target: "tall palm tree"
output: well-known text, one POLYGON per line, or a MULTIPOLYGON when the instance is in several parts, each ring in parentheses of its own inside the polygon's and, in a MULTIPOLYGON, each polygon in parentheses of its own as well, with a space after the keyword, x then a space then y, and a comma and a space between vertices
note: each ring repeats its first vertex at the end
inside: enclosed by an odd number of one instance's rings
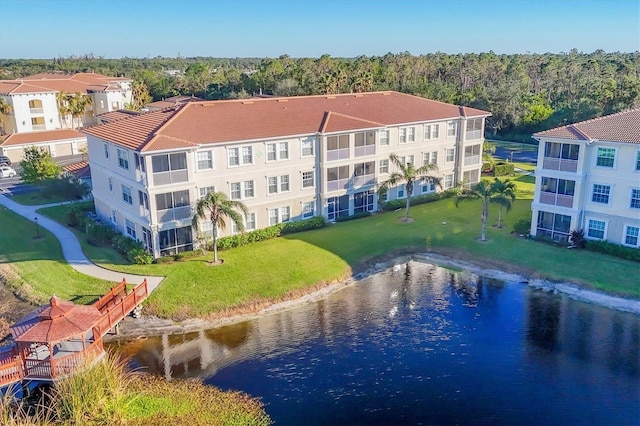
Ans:
POLYGON ((192 222, 194 227, 198 229, 198 219, 210 219, 213 230, 213 237, 214 257, 212 263, 218 263, 217 249, 218 228, 225 229, 226 225, 225 219, 228 218, 234 223, 241 232, 244 232, 243 216, 235 210, 238 209, 242 211, 246 217, 248 211, 247 207, 241 202, 228 199, 227 195, 221 192, 210 192, 196 203, 195 214, 192 222))
POLYGON ((495 190, 494 187, 485 181, 480 181, 479 183, 469 189, 465 190, 458 195, 455 200, 455 206, 458 207, 459 203, 463 201, 480 200, 482 201, 482 206, 481 221, 482 225, 481 230, 481 241, 486 241, 486 226, 488 218, 488 207, 495 190))
POLYGON ((422 179, 428 181, 433 182, 440 186, 440 178, 431 175, 429 173, 438 169, 437 165, 433 163, 426 164, 418 168, 415 167, 413 163, 404 163, 397 154, 393 153, 389 155, 389 159, 396 169, 389 177, 386 181, 382 182, 378 190, 378 195, 387 192, 389 188, 406 181, 406 207, 404 221, 407 221, 409 217, 410 202, 414 187, 415 182, 422 179))
MULTIPOLYGON (((58 108, 59 113, 63 122, 67 125, 67 119, 71 113, 70 101, 72 96, 63 91, 58 91, 60 92, 56 92, 56 97, 58 108)), ((73 122, 72 125, 73 127, 73 122)))
POLYGON ((10 114, 14 111, 13 110, 12 106, 8 103, 6 102, 5 98, 0 97, 0 129, 2 130, 2 134, 6 133, 5 132, 5 127, 4 116, 10 114))
POLYGON ((516 198, 515 191, 517 185, 508 179, 502 181, 496 177, 492 185, 493 186, 494 194, 491 199, 492 203, 498 204, 499 210, 498 222, 497 227, 502 229, 502 210, 503 206, 507 212, 511 209, 512 203, 516 198))
MULTIPOLYGON (((86 110, 88 106, 92 105, 94 99, 89 95, 82 94, 78 92, 76 94, 69 98, 69 111, 72 117, 72 128, 76 128, 75 124, 74 119, 78 118, 82 119, 86 113, 86 110)), ((80 123, 82 122, 80 119, 80 123)))

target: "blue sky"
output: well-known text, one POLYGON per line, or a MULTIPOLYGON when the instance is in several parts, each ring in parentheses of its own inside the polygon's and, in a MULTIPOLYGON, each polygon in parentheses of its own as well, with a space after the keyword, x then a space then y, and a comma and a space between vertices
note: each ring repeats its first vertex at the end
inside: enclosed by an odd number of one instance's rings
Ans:
POLYGON ((525 53, 566 52, 573 48, 586 53, 596 50, 631 52, 640 51, 640 0, 328 0, 0 0, 0 58, 48 58, 91 53, 109 58, 158 56, 275 57, 286 54, 292 57, 318 57, 325 53, 335 57, 373 56, 407 51, 415 55, 437 52, 460 53, 493 51, 500 54, 525 53))

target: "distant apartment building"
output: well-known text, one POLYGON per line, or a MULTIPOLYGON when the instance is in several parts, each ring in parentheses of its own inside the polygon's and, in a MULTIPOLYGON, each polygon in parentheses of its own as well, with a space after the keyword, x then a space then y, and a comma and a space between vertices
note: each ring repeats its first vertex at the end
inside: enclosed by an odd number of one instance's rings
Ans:
POLYGON ((568 241, 571 230, 583 230, 587 239, 602 240, 631 247, 639 247, 640 221, 640 108, 544 131, 532 135, 539 143, 535 193, 532 208, 532 219, 531 234, 550 238, 560 241, 568 241))
MULTIPOLYGON (((193 101, 83 129, 87 133, 96 213, 112 222, 122 233, 142 241, 155 256, 193 249, 196 235, 192 227, 195 203, 210 191, 220 191, 248 206, 249 212, 244 219, 246 230, 254 230, 283 222, 300 220, 320 215, 330 220, 378 209, 376 186, 393 172, 388 155, 395 152, 403 161, 420 166, 426 163, 437 163, 444 190, 463 182, 470 184, 479 182, 484 124, 489 112, 439 102, 394 92, 216 101, 193 101)), ((430 193, 439 189, 429 182, 420 182, 413 195, 430 193)), ((388 199, 406 198, 404 184, 387 192, 388 199)), ((206 235, 212 234, 211 223, 204 220, 198 228, 206 235)), ((237 231, 230 227, 222 235, 228 235, 237 231)))
POLYGON ((4 135, 0 139, 0 152, 15 162, 21 162, 24 148, 36 145, 48 149, 54 157, 77 154, 86 146, 86 136, 74 129, 78 127, 95 124, 97 115, 120 109, 132 101, 131 78, 110 77, 93 73, 64 74, 58 73, 44 73, 16 80, 0 80, 0 96, 10 108, 11 113, 1 115, 4 135), (62 93, 73 95, 79 94, 91 96, 92 102, 87 108, 83 116, 75 118, 68 114, 61 114, 58 97, 62 93))

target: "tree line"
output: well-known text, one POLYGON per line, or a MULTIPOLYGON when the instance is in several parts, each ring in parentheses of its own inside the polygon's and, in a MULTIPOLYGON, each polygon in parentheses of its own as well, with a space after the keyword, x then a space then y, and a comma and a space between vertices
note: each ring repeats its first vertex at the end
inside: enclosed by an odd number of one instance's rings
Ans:
POLYGON ((326 55, 316 58, 292 58, 286 55, 275 58, 132 58, 110 59, 88 55, 48 60, 0 60, 2 79, 16 78, 41 72, 61 71, 70 72, 92 72, 133 78, 141 95, 157 100, 176 95, 192 95, 206 99, 227 99, 247 97, 257 94, 287 96, 393 90, 441 101, 483 109, 493 113, 487 121, 487 136, 527 140, 532 132, 608 114, 640 106, 640 52, 629 53, 596 51, 592 53, 582 53, 575 50, 565 53, 499 55, 493 52, 461 54, 436 53, 416 56, 405 52, 380 56, 362 56, 355 58, 336 58, 326 55))

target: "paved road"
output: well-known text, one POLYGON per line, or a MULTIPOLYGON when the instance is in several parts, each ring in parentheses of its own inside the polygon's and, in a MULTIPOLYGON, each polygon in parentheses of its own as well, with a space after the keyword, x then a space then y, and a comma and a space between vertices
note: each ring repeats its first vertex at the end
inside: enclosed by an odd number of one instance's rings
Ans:
POLYGON ((523 162, 536 164, 537 160, 537 150, 533 151, 526 151, 514 149, 509 149, 501 147, 497 147, 494 156, 497 158, 518 162, 523 162))
POLYGON ((0 205, 4 206, 31 221, 37 218, 38 224, 52 233, 60 242, 65 260, 69 263, 72 268, 80 273, 108 281, 120 282, 124 277, 128 283, 137 284, 141 283, 147 277, 148 288, 149 292, 153 291, 162 281, 165 277, 149 276, 142 276, 112 271, 101 267, 90 261, 84 254, 79 242, 73 233, 64 226, 48 218, 37 213, 38 209, 51 206, 60 205, 66 203, 55 203, 46 205, 30 206, 25 206, 17 203, 4 195, 0 195, 0 205))

